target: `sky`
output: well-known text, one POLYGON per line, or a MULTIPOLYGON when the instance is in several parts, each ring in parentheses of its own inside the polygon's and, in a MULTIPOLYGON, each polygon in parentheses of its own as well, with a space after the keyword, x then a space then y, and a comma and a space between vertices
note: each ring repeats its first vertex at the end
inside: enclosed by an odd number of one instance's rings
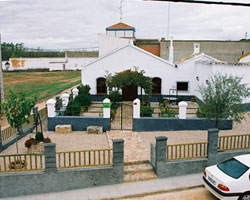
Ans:
MULTIPOLYGON (((34 48, 39 47, 45 49, 70 49, 98 47, 98 33, 105 33, 105 28, 116 23, 120 22, 120 0, 11 0, 0 0, 0 31, 2 38, 2 42, 24 43, 25 47, 34 48)), ((178 3, 171 2, 170 5, 169 35, 173 36, 174 40, 239 40, 245 37, 245 33, 248 32, 248 39, 250 39, 250 7, 244 7, 213 5, 178 3)), ((168 28, 168 2, 151 2, 140 0, 123 0, 123 13, 121 21, 136 28, 136 38, 141 39, 156 39, 167 38, 168 28)), ((249 0, 236 0, 234 1, 249 3, 249 0)))

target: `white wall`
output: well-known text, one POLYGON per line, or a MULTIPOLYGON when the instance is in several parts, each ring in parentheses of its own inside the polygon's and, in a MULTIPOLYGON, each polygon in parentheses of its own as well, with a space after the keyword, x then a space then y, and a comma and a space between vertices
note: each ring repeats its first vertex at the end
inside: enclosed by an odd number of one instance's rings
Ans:
MULTIPOLYGON (((75 70, 80 69, 85 65, 97 59, 92 57, 90 58, 67 58, 67 60, 64 59, 66 58, 11 58, 9 62, 10 64, 9 71, 17 70, 36 69, 42 68, 40 69, 48 68, 51 70, 49 71, 58 70, 62 70, 63 68, 63 64, 67 65, 66 66, 66 70, 75 70)), ((5 62, 3 62, 3 70, 5 70, 5 62)))
MULTIPOLYGON (((133 44, 133 41, 134 40, 121 38, 108 36, 101 34, 99 34, 99 57, 100 57, 106 54, 130 43, 133 44)), ((112 32, 114 32, 113 30, 112 32)))
POLYGON ((147 53, 143 50, 142 50, 137 47, 133 47, 129 45, 126 47, 124 47, 118 51, 108 56, 104 56, 97 61, 86 66, 82 70, 82 84, 90 84, 91 88, 90 94, 96 94, 96 79, 100 77, 104 77, 107 75, 107 71, 113 74, 113 76, 116 72, 120 72, 129 69, 133 70, 135 66, 140 68, 138 70, 144 70, 146 76, 154 77, 158 77, 162 79, 162 94, 168 94, 168 92, 171 87, 175 82, 175 76, 172 75, 177 73, 177 69, 172 65, 166 61, 151 54, 147 53))

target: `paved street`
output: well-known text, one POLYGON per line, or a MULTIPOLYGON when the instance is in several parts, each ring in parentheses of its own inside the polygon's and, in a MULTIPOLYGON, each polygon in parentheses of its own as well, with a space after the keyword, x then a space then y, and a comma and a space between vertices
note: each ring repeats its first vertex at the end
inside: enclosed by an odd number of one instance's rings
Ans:
POLYGON ((211 194, 206 188, 202 187, 198 187, 198 188, 173 192, 164 193, 152 195, 149 195, 142 197, 128 198, 128 200, 177 200, 181 199, 188 200, 219 200, 211 194))

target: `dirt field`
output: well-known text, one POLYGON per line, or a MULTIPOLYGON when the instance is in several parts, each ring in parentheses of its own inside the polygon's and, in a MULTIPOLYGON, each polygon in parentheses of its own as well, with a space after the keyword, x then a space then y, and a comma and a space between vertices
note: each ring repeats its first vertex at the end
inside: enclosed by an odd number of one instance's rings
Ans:
POLYGON ((8 96, 9 90, 18 91, 22 90, 26 92, 30 96, 37 96, 39 102, 47 99, 57 94, 58 94, 64 90, 69 88, 80 83, 81 79, 81 75, 80 71, 57 71, 53 72, 4 72, 4 81, 5 99, 8 100, 8 96))

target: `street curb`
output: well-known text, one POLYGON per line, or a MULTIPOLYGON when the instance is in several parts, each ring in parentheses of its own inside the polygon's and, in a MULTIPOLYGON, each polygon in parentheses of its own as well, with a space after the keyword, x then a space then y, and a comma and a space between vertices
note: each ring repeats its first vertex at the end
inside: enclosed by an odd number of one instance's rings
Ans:
POLYGON ((199 188, 204 188, 204 185, 202 184, 200 185, 193 186, 187 187, 179 188, 167 190, 161 190, 152 192, 148 192, 139 194, 129 195, 119 197, 107 198, 101 198, 101 200, 118 200, 128 198, 136 198, 149 196, 154 195, 166 193, 182 191, 187 190, 199 188))

